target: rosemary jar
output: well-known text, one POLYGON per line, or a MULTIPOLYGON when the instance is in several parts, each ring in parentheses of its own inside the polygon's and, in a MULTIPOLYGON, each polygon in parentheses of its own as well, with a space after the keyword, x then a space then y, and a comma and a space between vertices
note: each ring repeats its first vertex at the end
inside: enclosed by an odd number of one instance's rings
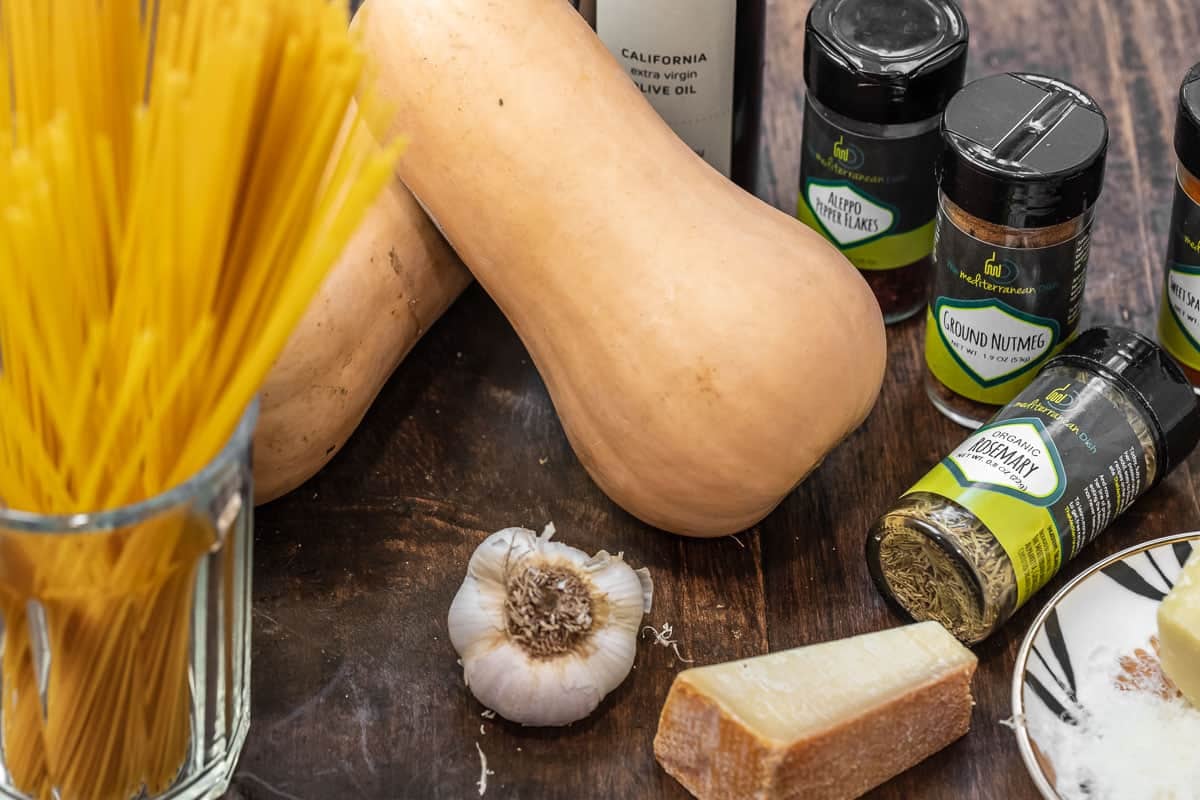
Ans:
POLYGON ((1178 159, 1177 180, 1166 261, 1165 289, 1159 317, 1159 341, 1180 362, 1194 386, 1200 386, 1200 176, 1200 63, 1189 71, 1181 86, 1175 140, 1175 148, 1178 159))
POLYGON ((1200 407, 1180 367, 1150 339, 1128 330, 1110 327, 1087 330, 1047 363, 1032 382, 987 425, 974 432, 914 486, 875 523, 867 539, 866 556, 873 579, 883 595, 913 620, 937 620, 968 645, 988 637, 1140 496, 1186 458, 1200 438, 1200 407))
POLYGON ((860 270, 876 296, 887 323, 899 322, 920 311, 926 303, 937 201, 935 166, 941 149, 940 120, 947 101, 962 87, 968 43, 968 25, 954 0, 817 0, 806 19, 805 66, 806 95, 797 217, 831 241, 860 270))
POLYGON ((1108 134, 1106 118, 1092 98, 1063 81, 1036 75, 1002 74, 974 81, 957 94, 946 108, 942 129, 944 148, 939 169, 940 199, 933 256, 934 268, 925 335, 926 392, 937 409, 960 424, 976 428, 1029 384, 1037 370, 1075 334, 1080 320, 1094 206, 1102 189, 1108 134))

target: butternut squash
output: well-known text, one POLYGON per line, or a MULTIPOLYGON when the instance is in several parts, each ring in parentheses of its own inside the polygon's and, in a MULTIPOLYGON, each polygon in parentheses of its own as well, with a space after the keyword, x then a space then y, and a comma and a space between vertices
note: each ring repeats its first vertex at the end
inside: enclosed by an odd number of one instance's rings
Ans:
POLYGON ((272 369, 260 395, 260 419, 254 442, 255 501, 261 504, 294 489, 322 468, 350 437, 390 375, 425 332, 471 282, 468 272, 398 177, 388 185, 368 213, 272 369))
POLYGON ((740 531, 763 518, 871 411, 886 365, 884 329, 877 303, 853 267, 818 234, 721 178, 671 132, 571 6, 562 0, 368 0, 361 23, 380 86, 412 144, 398 171, 514 326, 544 379, 573 448, 598 485, 620 506, 652 525, 682 534, 711 537, 740 531))

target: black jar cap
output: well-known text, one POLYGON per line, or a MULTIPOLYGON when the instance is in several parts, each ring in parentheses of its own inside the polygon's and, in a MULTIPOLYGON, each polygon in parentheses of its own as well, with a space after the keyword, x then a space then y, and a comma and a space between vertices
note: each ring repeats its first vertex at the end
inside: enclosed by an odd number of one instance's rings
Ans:
POLYGON ((1187 74, 1180 89, 1179 108, 1175 139, 1175 149, 1181 164, 1194 175, 1200 176, 1200 64, 1196 64, 1187 74))
POLYGON ((986 77, 970 83, 953 98, 946 109, 942 127, 944 147, 939 169, 942 192, 966 212, 994 224, 1017 228, 1042 228, 1066 222, 1084 213, 1097 201, 1102 188, 1109 129, 1103 112, 1091 97, 1068 83, 1039 75, 1008 73, 986 77))
POLYGON ((859 121, 880 124, 901 124, 925 120, 940 114, 964 80, 969 30, 965 18, 954 0, 817 0, 807 15, 804 66, 804 76, 810 95, 833 111, 859 121))
POLYGON ((1116 384, 1128 394, 1139 400, 1151 419, 1164 452, 1159 454, 1160 463, 1156 473, 1156 482, 1187 458, 1200 440, 1200 409, 1195 392, 1179 365, 1151 339, 1127 329, 1107 325, 1086 330, 1046 364, 1046 368, 1060 363, 1087 369, 1116 384))

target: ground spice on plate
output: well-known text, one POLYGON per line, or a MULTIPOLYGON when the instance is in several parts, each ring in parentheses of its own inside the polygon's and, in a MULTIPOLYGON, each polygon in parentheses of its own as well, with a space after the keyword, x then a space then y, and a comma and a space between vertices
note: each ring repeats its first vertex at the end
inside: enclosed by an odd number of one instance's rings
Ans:
POLYGON ((1078 726, 1064 723, 1039 704, 1030 709, 1025 723, 1044 761, 1043 767, 1063 800, 1130 800, 1134 798, 1168 798, 1172 800, 1195 800, 1200 797, 1200 761, 1196 749, 1200 740, 1200 712, 1174 693, 1146 685, 1144 670, 1138 666, 1135 675, 1130 675, 1130 663, 1139 664, 1145 659, 1098 649, 1078 673, 1077 695, 1081 712, 1078 726))

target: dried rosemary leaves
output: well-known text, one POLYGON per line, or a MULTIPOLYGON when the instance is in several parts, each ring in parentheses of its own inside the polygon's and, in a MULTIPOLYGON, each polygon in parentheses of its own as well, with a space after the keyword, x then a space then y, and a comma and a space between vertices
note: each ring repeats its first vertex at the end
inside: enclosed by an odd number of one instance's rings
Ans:
POLYGON ((879 521, 878 562, 888 593, 915 619, 938 621, 960 640, 970 643, 980 641, 1017 607, 1017 579, 1010 560, 997 539, 974 514, 946 497, 926 492, 913 492, 902 498, 895 508, 879 521))
POLYGON ((1049 362, 1025 390, 935 467, 874 525, 867 542, 867 558, 872 575, 881 592, 915 620, 937 620, 965 643, 977 643, 992 633, 1145 491, 1188 455, 1200 439, 1200 409, 1184 373, 1165 352, 1141 335, 1118 328, 1095 328, 1082 334, 1049 362))

